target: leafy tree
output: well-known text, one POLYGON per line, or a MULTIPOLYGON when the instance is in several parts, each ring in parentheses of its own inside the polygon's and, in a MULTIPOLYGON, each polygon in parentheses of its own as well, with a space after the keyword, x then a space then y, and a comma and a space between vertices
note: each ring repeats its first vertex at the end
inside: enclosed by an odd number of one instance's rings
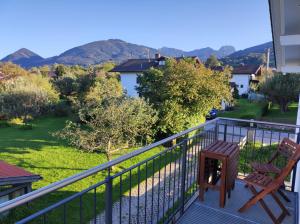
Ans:
POLYGON ((138 81, 139 85, 137 89, 140 95, 149 101, 159 113, 158 129, 162 133, 169 134, 181 131, 201 121, 206 114, 213 108, 219 108, 222 100, 231 101, 231 94, 229 82, 230 74, 230 69, 226 67, 224 71, 214 71, 205 67, 203 64, 197 64, 192 60, 182 60, 178 61, 171 59, 166 61, 166 65, 162 68, 158 69, 152 68, 145 73, 145 74, 138 77, 138 81))
POLYGON ((215 55, 211 55, 206 61, 205 66, 209 68, 213 68, 221 65, 221 63, 217 58, 215 55))
POLYGON ((29 117, 33 117, 47 112, 50 106, 58 102, 58 94, 53 88, 48 79, 39 75, 27 75, 25 76, 21 76, 6 80, 0 83, 0 114, 1 114, 8 118, 23 118, 26 123, 29 117))
POLYGON ((76 92, 77 88, 77 86, 76 79, 71 77, 59 77, 53 81, 54 85, 55 86, 57 90, 60 94, 62 98, 68 98, 66 97, 70 96, 76 92))
POLYGON ((138 138, 151 138, 153 131, 152 127, 157 119, 156 113, 147 102, 142 99, 122 98, 112 100, 96 107, 88 108, 83 108, 79 113, 80 119, 82 124, 80 124, 69 121, 64 129, 56 134, 58 136, 68 141, 72 145, 88 152, 100 151, 105 153, 107 160, 110 160, 113 151, 127 144, 133 145, 138 138))
POLYGON ((280 73, 278 73, 268 78, 261 84, 260 89, 260 91, 264 94, 273 102, 279 104, 280 108, 283 113, 288 111, 288 106, 290 102, 297 100, 300 90, 300 74, 290 74, 284 75, 280 73))
POLYGON ((55 73, 57 77, 62 77, 65 73, 66 75, 66 69, 64 65, 57 65, 55 69, 55 73))
POLYGON ((100 105, 105 101, 109 101, 114 99, 119 98, 123 95, 123 90, 120 82, 115 78, 112 78, 100 76, 96 79, 94 86, 91 87, 87 93, 85 97, 84 102, 89 106, 95 105, 94 106, 100 105))

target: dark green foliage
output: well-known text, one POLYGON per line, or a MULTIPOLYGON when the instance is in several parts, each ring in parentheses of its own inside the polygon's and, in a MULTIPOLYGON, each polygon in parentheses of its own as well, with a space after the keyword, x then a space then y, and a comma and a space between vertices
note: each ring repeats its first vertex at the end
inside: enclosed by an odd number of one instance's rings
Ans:
POLYGON ((86 106, 79 110, 79 116, 82 124, 80 124, 69 121, 66 126, 62 131, 57 133, 60 138, 65 139, 72 145, 85 151, 92 152, 104 152, 109 161, 111 158, 112 151, 120 148, 134 145, 138 137, 141 138, 149 139, 153 136, 154 132, 153 126, 157 120, 156 111, 142 99, 122 98, 117 99, 113 99, 97 106, 92 105, 91 107, 86 106))
POLYGON ((143 75, 138 77, 138 81, 139 85, 137 89, 140 95, 149 101, 159 113, 159 117, 158 128, 161 133, 169 134, 179 132, 196 124, 202 122, 205 115, 213 108, 219 108, 221 100, 231 100, 231 94, 229 84, 229 76, 230 72, 227 67, 224 72, 219 72, 213 71, 207 68, 202 64, 195 64, 195 62, 191 60, 180 60, 179 62, 175 60, 166 60, 166 66, 160 69, 151 69, 143 75))
POLYGON ((219 61, 215 55, 211 55, 207 60, 206 59, 205 66, 209 68, 213 68, 219 66, 221 66, 221 62, 219 61))
POLYGON ((300 89, 300 74, 290 74, 284 75, 280 73, 278 73, 273 76, 266 78, 266 80, 260 84, 260 91, 268 97, 270 101, 271 101, 280 105, 281 112, 283 113, 288 111, 288 106, 291 102, 296 101, 297 101, 299 95, 300 89))
POLYGON ((53 114, 58 117, 66 117, 71 114, 71 107, 66 101, 62 101, 60 102, 55 105, 54 104, 53 110, 53 114))
POLYGON ((233 97, 235 99, 239 99, 240 97, 238 89, 236 86, 237 85, 234 86, 233 97))

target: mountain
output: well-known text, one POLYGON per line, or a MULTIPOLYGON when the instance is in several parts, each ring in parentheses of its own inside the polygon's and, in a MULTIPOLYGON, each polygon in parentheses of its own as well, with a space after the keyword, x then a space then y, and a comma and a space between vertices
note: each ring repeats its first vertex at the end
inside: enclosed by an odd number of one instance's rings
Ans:
POLYGON ((158 49, 158 50, 162 55, 169 56, 178 57, 183 55, 186 56, 195 56, 199 57, 202 61, 206 61, 209 56, 214 55, 218 58, 222 58, 231 54, 235 52, 235 48, 232 46, 222 46, 219 50, 215 50, 209 47, 198 49, 190 51, 183 51, 178 49, 165 47, 158 49))
MULTIPOLYGON (((154 54, 158 52, 166 56, 178 57, 183 55, 186 56, 197 56, 204 62, 211 54, 215 55, 225 63, 225 64, 234 65, 242 63, 247 64, 261 64, 265 59, 265 53, 269 47, 272 49, 272 42, 267 43, 249 48, 239 51, 235 51, 234 47, 230 46, 224 46, 217 50, 208 47, 189 51, 185 51, 178 49, 165 47, 157 49, 126 42, 118 39, 110 39, 108 40, 104 40, 92 42, 87 44, 70 49, 57 56, 47 58, 43 58, 30 50, 23 48, 7 56, 0 61, 5 62, 10 61, 23 67, 28 68, 35 66, 48 65, 56 63, 70 65, 86 65, 102 63, 108 61, 112 61, 119 63, 131 58, 143 58, 154 57, 154 54)), ((274 63, 274 57, 271 49, 271 67, 274 63)))
POLYGON ((270 66, 274 67, 275 65, 275 60, 274 55, 273 44, 272 42, 268 42, 266 43, 247 48, 243 50, 237 51, 221 59, 224 64, 233 65, 231 66, 242 64, 257 64, 257 65, 261 64, 266 63, 266 57, 268 49, 270 49, 270 66))
POLYGON ((17 51, 7 56, 0 61, 3 62, 7 62, 9 61, 20 65, 24 67, 30 67, 34 64, 37 64, 44 60, 45 59, 35 53, 25 48, 22 48, 17 51))
POLYGON ((78 64, 83 65, 95 64, 100 63, 111 60, 118 63, 130 58, 143 58, 154 57, 154 55, 158 50, 141 45, 129 43, 118 39, 111 39, 109 40, 98 41, 90 43, 77 47, 71 49, 66 51, 58 56, 53 58, 50 60, 56 63, 72 65, 78 64))

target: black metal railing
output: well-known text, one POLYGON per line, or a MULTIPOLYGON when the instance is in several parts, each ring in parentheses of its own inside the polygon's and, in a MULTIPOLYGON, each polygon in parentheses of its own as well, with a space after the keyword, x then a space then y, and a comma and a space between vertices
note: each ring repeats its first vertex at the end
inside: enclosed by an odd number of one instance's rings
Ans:
MULTIPOLYGON (((235 119, 219 118, 187 130, 118 158, 58 182, 49 185, 7 202, 0 204, 0 213, 10 211, 10 215, 3 219, 5 222, 28 223, 161 223, 168 223, 179 218, 193 199, 197 196, 197 181, 198 157, 201 150, 218 139, 239 144, 241 149, 239 171, 240 175, 244 175, 250 171, 249 163, 257 160, 262 162, 268 159, 280 141, 286 137, 299 141, 299 126, 235 119), (65 197, 60 193, 55 202, 49 196, 61 192, 66 188, 86 178, 91 178, 91 186, 65 197), (134 161, 135 157, 149 152, 149 156, 140 161, 134 161), (35 206, 36 200, 43 200, 44 207, 35 206), (151 154, 151 150, 159 150, 151 154)), ((285 160, 279 160, 275 162, 280 166, 284 166, 285 160)), ((292 184, 287 185, 293 190, 292 184)), ((293 182, 287 179, 288 184, 293 182)))

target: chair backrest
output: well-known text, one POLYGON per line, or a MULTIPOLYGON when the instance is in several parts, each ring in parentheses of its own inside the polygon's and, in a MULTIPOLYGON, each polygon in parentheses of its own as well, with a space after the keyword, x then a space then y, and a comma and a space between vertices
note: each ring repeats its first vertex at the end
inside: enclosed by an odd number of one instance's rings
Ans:
POLYGON ((298 146, 300 146, 288 138, 284 138, 278 148, 278 152, 282 155, 288 159, 292 157, 295 153, 297 149, 298 146))
POLYGON ((287 144, 294 146, 292 147, 289 146, 285 148, 290 151, 285 151, 289 153, 289 156, 287 165, 281 170, 280 174, 276 177, 274 181, 275 185, 281 186, 285 179, 291 172, 294 167, 300 159, 300 145, 293 142, 294 141, 289 140, 284 142, 287 144))

